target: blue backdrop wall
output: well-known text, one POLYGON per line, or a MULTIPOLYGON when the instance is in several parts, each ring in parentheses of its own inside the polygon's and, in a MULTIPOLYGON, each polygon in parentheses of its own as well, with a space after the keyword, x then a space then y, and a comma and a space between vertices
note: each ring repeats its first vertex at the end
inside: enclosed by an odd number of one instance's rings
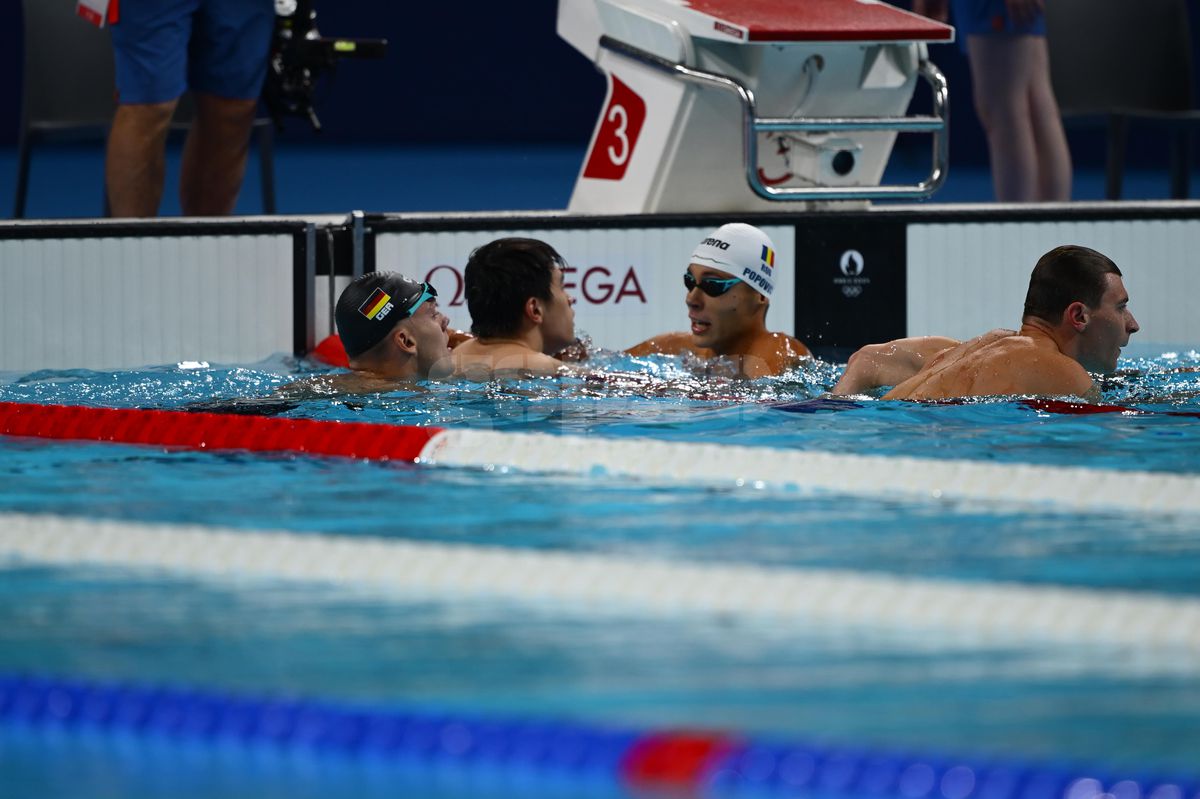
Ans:
MULTIPOLYGON (((590 63, 556 36, 555 27, 556 0, 525 0, 509 3, 399 3, 370 0, 317 0, 319 30, 328 35, 388 38, 388 55, 383 61, 346 61, 321 84, 317 105, 325 130, 317 136, 301 120, 290 121, 281 141, 310 142, 326 140, 334 144, 373 143, 573 143, 586 144, 605 91, 603 81, 590 63)), ((933 56, 950 80, 952 104, 951 164, 987 164, 983 135, 972 109, 969 74, 964 57, 955 45, 934 47, 933 56)), ((10 23, 0 28, 0 146, 15 145, 20 103, 21 44, 18 0, 1 0, 10 23)), ((1077 163, 1102 163, 1103 149, 1100 135, 1072 131, 1072 146, 1077 163)), ((1131 143, 1131 163, 1154 163, 1165 158, 1161 140, 1136 135, 1131 143)), ((64 68, 70 68, 69 53, 63 53, 64 68)))

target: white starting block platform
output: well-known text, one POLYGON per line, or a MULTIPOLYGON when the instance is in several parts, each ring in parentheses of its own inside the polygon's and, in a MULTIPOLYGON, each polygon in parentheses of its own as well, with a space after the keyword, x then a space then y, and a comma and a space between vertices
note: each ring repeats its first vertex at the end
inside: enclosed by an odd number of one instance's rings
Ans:
POLYGON ((778 200, 822 201, 929 197, 946 178, 948 92, 943 76, 927 59, 926 44, 954 41, 953 28, 875 0, 559 0, 557 33, 595 63, 608 79, 608 94, 570 202, 569 211, 587 213, 779 211, 778 200), (933 140, 929 177, 913 185, 879 185, 898 132, 928 133, 933 140), (905 116, 919 77, 930 83, 934 110, 929 116, 905 116))

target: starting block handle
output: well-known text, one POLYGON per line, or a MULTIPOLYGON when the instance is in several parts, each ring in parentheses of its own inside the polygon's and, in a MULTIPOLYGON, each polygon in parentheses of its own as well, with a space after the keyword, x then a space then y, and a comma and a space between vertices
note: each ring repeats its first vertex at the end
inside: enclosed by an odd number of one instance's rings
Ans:
POLYGON ((947 174, 948 152, 948 85, 942 73, 926 57, 920 60, 917 71, 933 90, 933 115, 906 117, 831 117, 757 118, 755 97, 752 90, 729 76, 702 71, 660 57, 603 34, 598 41, 601 47, 689 82, 729 91, 738 97, 743 109, 743 154, 748 185, 756 194, 769 200, 841 200, 920 199, 929 197, 943 185, 947 174), (932 161, 929 175, 920 183, 863 187, 835 187, 823 186, 773 187, 762 184, 757 167, 758 132, 803 132, 864 131, 927 132, 932 134, 932 161))

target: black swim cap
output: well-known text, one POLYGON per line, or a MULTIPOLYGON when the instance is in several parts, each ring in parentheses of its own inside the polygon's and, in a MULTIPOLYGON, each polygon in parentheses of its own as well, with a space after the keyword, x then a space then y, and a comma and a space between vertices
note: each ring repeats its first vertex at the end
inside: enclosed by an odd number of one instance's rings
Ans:
POLYGON ((342 293, 337 303, 335 314, 337 328, 347 355, 353 358, 369 350, 385 338, 397 323, 411 315, 414 306, 428 287, 396 272, 371 272, 356 278, 342 293))

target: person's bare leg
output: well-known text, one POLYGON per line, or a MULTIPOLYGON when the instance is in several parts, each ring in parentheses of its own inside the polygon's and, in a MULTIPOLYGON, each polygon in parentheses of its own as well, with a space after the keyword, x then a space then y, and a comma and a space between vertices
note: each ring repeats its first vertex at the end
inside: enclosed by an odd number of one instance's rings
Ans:
POLYGON ((164 103, 117 105, 107 144, 105 171, 106 188, 111 214, 115 217, 151 217, 157 215, 162 193, 165 174, 165 140, 177 100, 164 103))
POLYGON ((184 147, 180 180, 180 197, 182 213, 191 216, 227 215, 233 212, 243 180, 249 149, 249 141, 257 106, 257 100, 228 99, 209 94, 196 93, 195 98, 196 115, 184 147))
POLYGON ((1072 166, 1070 150, 1063 127, 1061 113, 1054 94, 1050 76, 1048 47, 1044 37, 1029 37, 1029 64, 1033 71, 1030 86, 1030 110, 1038 167, 1038 199, 1044 201, 1067 201, 1071 198, 1072 178, 1072 166))
POLYGON ((968 53, 971 69, 975 108, 984 129, 988 143, 996 199, 1003 202, 1024 202, 1036 200, 1039 182, 1037 156, 1030 112, 1029 89, 1029 67, 1023 60, 1027 55, 1021 43, 1029 37, 972 35, 968 37, 968 53))

